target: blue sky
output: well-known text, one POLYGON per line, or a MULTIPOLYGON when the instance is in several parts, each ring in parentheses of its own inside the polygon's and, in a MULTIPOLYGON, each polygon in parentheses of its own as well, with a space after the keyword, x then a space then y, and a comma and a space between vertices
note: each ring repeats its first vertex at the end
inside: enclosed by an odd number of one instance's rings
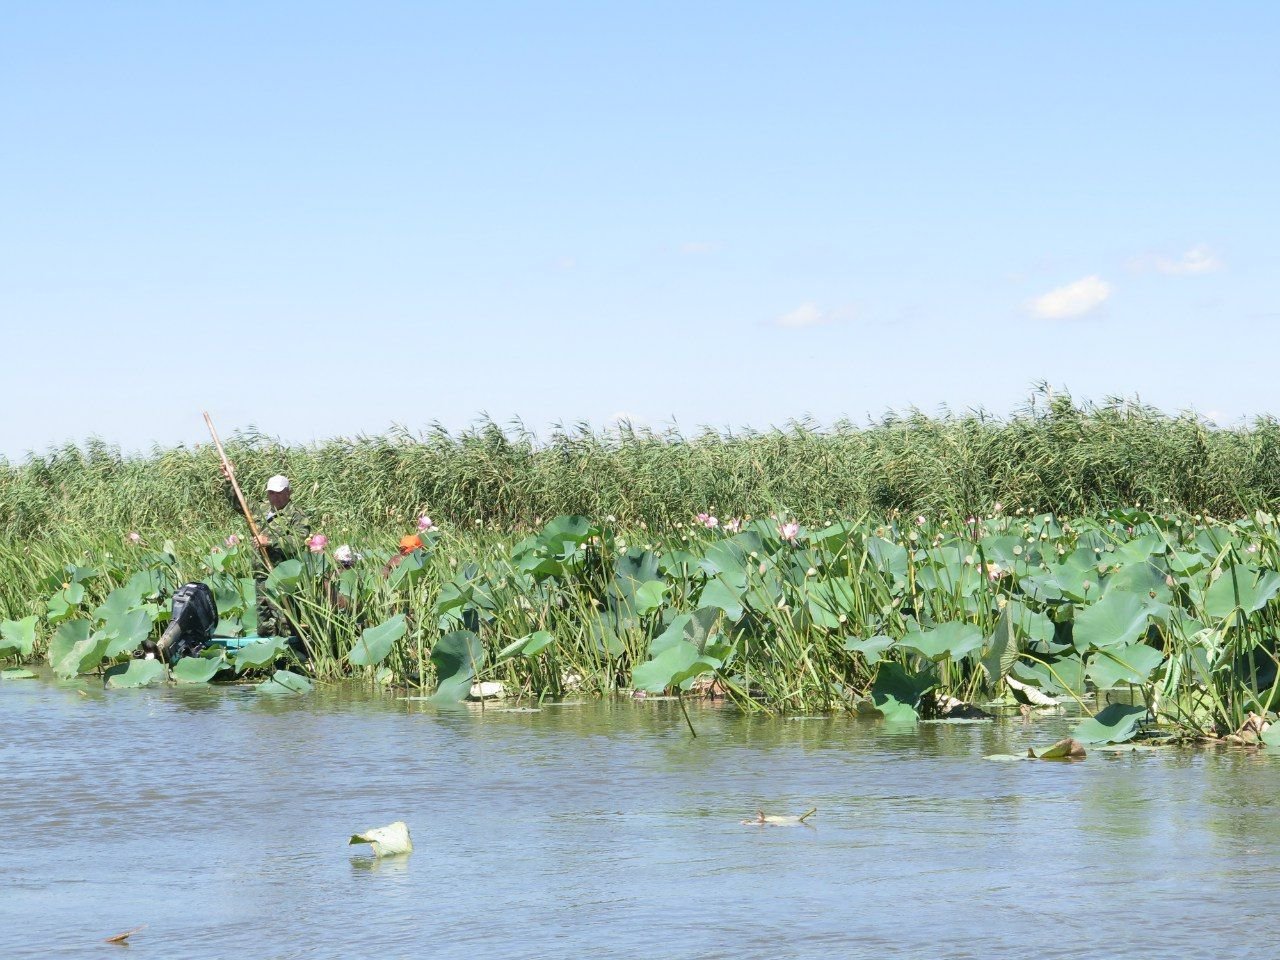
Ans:
POLYGON ((534 426, 627 415, 655 425, 767 426, 803 416, 861 421, 895 407, 1013 410, 1040 379, 1088 398, 1135 394, 1170 411, 1192 407, 1225 423, 1280 407, 1273 388, 1280 337, 1280 191, 1276 187, 1279 6, 1269 3, 459 3, 383 2, 75 3, 9 4, 0 43, 0 320, 5 348, 0 456, 97 435, 130 449, 204 439, 200 410, 210 409, 225 433, 249 424, 293 442, 439 422, 461 428, 482 412, 534 426))

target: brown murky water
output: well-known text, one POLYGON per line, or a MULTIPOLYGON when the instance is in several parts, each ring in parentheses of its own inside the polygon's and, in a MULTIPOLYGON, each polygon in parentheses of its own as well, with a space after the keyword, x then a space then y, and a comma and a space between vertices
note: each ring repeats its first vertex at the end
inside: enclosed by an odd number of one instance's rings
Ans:
POLYGON ((0 957, 130 956, 136 958, 559 957, 730 958, 829 957, 1274 957, 1271 921, 1280 905, 1280 757, 1234 751, 1097 752, 1078 764, 992 763, 983 756, 1050 742, 1070 728, 1067 719, 893 729, 855 718, 755 720, 721 708, 696 708, 694 741, 671 703, 593 702, 545 706, 538 712, 450 711, 347 689, 276 699, 244 689, 183 688, 125 692, 31 680, 0 682, 0 957), (418 849, 406 860, 374 862, 345 844, 352 831, 407 820, 418 849), (798 813, 817 805, 812 829, 742 827, 755 812, 798 813), (127 948, 102 944, 103 937, 143 924, 127 948))

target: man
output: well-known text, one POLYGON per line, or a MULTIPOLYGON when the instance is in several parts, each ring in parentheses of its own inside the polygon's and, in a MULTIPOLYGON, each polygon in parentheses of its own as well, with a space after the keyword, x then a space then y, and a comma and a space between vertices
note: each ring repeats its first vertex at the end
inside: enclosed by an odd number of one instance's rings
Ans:
MULTIPOLYGON (((273 567, 302 555, 311 529, 307 516, 292 500, 290 480, 284 475, 275 475, 268 480, 266 487, 267 502, 259 507, 255 520, 259 530, 258 543, 265 551, 273 567)), ((267 598, 264 585, 268 572, 260 551, 255 554, 255 581, 258 599, 258 625, 257 632, 259 636, 289 636, 293 631, 282 611, 267 598)))
POLYGON ((309 521, 306 515, 291 499, 291 488, 289 479, 283 475, 275 475, 269 479, 266 486, 267 502, 259 506, 256 519, 259 531, 258 544, 264 548, 273 566, 301 555, 305 547, 305 542, 310 533, 309 521))

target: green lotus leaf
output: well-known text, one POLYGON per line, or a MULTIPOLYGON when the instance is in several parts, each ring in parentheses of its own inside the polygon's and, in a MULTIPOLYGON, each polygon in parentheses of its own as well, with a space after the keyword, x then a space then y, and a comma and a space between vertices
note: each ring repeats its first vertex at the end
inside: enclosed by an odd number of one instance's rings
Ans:
POLYGON ((843 645, 844 650, 861 654, 869 666, 880 662, 882 654, 897 642, 892 638, 881 634, 865 639, 853 637, 846 640, 843 645))
POLYGON ((632 683, 635 688, 654 693, 661 693, 674 683, 679 675, 693 666, 699 660, 699 652, 696 646, 682 639, 658 652, 652 659, 636 666, 632 673, 632 683))
POLYGON ((19 620, 5 620, 0 623, 0 658, 15 657, 24 658, 30 656, 33 650, 35 641, 37 617, 32 615, 19 620))
POLYGON ((348 662, 357 666, 372 666, 380 663, 390 652, 396 642, 406 635, 408 629, 404 614, 397 614, 379 625, 365 629, 348 654, 348 662))
POLYGON ((288 652, 288 645, 286 639, 281 637, 270 637, 261 639, 241 648, 234 653, 233 658, 237 672, 243 673, 247 669, 264 667, 273 663, 288 652))
POLYGON ((1096 650, 1090 658, 1087 675, 1097 688, 1106 689, 1126 684, 1144 684, 1165 660, 1161 651, 1141 643, 1112 646, 1096 650))
POLYGON ((1094 717, 1085 719, 1075 729, 1072 734, 1073 738, 1085 744, 1118 743, 1126 742, 1135 736, 1147 712, 1146 707, 1112 703, 1094 717))
POLYGON ((1073 627, 1072 637, 1075 648, 1080 651, 1130 643, 1146 633, 1151 609, 1144 599, 1130 593, 1117 590, 1108 593, 1098 602, 1077 613, 1073 627))
POLYGON ((167 678, 167 670, 163 661, 156 659, 133 659, 124 664, 118 664, 109 668, 105 673, 105 686, 112 688, 133 688, 142 687, 162 682, 167 678))
POLYGON ((307 677, 285 670, 276 670, 271 678, 259 684, 256 688, 258 692, 266 694, 303 694, 311 692, 314 688, 314 683, 307 677))
POLYGON ((484 648, 478 636, 468 630, 459 630, 447 634, 437 642, 431 653, 430 658, 436 669, 437 679, 437 691, 428 699, 441 703, 460 703, 469 695, 471 684, 477 669, 483 664, 484 648))
POLYGON ((186 684, 197 684, 209 682, 222 669, 227 665, 225 658, 220 655, 215 657, 183 657, 174 664, 171 671, 172 677, 176 682, 186 684))
POLYGON ((952 621, 924 631, 909 630, 898 643, 899 647, 914 651, 934 661, 938 661, 948 657, 955 660, 981 648, 984 642, 982 631, 975 625, 958 621, 952 621))
POLYGON ((1262 609, 1280 592, 1280 573, 1272 570, 1259 570, 1245 565, 1225 569, 1205 594, 1204 606, 1206 614, 1213 619, 1223 619, 1238 607, 1247 615, 1262 609))

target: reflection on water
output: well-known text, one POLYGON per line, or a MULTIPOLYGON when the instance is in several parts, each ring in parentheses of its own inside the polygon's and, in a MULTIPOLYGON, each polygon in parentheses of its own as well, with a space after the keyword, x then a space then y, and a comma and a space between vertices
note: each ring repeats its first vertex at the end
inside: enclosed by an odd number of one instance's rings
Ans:
POLYGON ((450 710, 351 688, 323 689, 308 698, 266 697, 244 688, 105 691, 94 685, 12 680, 0 686, 0 956, 87 956, 105 950, 102 937, 145 923, 128 948, 131 956, 211 958, 444 957, 946 957, 1215 956, 1271 957, 1246 930, 1280 906, 1280 879, 1271 867, 1280 834, 1280 758, 1234 751, 1094 752, 1083 764, 990 763, 982 757, 1049 743, 1067 732, 1069 719, 895 728, 856 718, 757 719, 708 705, 690 709, 699 737, 692 740, 676 705, 667 701, 545 704, 538 710, 450 710), (416 851, 408 859, 378 862, 346 846, 351 833, 401 819, 411 824, 416 851), (798 814, 815 805, 814 830, 742 826, 757 812, 798 814))

